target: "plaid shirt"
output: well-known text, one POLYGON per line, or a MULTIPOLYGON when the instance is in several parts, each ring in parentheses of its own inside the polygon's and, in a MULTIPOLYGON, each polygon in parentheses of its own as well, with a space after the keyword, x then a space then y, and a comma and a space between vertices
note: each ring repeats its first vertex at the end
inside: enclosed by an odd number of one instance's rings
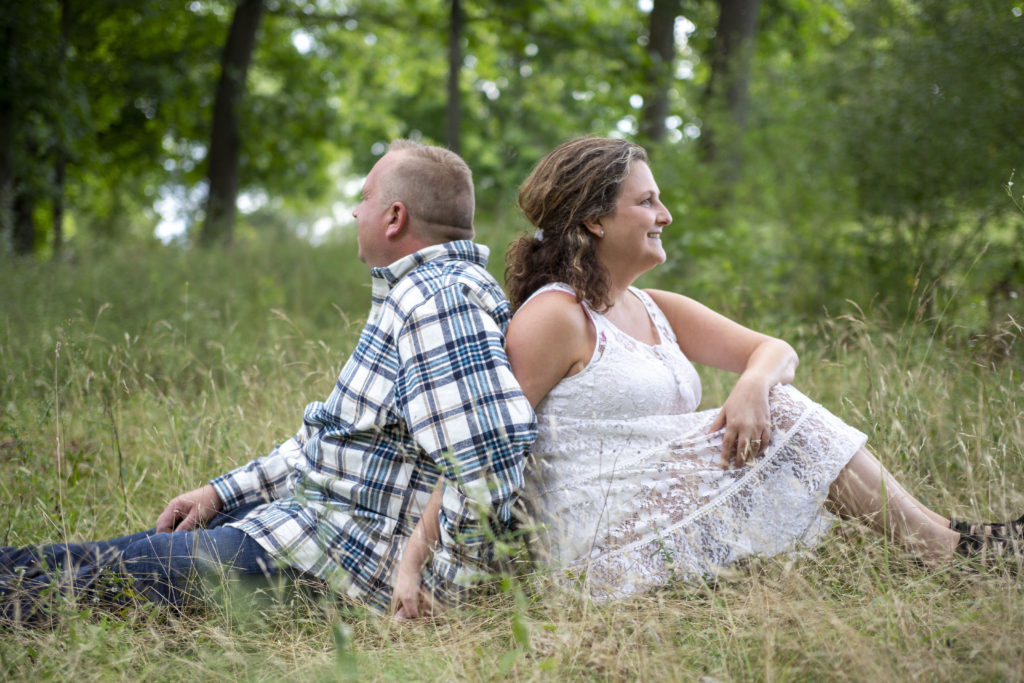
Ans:
POLYGON ((510 317, 509 305, 496 281, 484 270, 489 250, 466 240, 427 247, 384 268, 372 268, 372 309, 357 346, 327 400, 307 405, 301 430, 269 454, 212 481, 227 510, 247 502, 267 500, 234 525, 252 537, 276 559, 326 580, 337 590, 379 609, 388 609, 395 570, 406 542, 439 478, 443 474, 443 500, 439 518, 442 538, 422 576, 424 585, 445 604, 489 565, 490 549, 483 517, 492 513, 500 525, 509 523, 515 494, 521 488, 524 457, 537 432, 534 413, 512 374, 504 351, 504 332, 510 317))

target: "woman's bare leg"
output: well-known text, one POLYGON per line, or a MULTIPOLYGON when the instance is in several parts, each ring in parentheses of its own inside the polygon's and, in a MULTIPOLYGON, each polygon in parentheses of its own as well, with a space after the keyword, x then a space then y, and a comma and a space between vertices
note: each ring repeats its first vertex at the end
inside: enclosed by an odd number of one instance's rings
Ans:
POLYGON ((958 533, 949 528, 949 520, 927 508, 904 489, 870 452, 863 448, 856 453, 831 486, 826 504, 829 510, 845 518, 859 519, 897 540, 927 559, 944 559, 953 554, 960 537, 958 533))

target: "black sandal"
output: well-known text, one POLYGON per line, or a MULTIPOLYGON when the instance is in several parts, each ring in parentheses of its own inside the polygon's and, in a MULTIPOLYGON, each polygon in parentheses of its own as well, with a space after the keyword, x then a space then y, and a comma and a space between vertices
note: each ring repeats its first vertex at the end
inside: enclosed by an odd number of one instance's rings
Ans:
POLYGON ((970 558, 985 555, 997 557, 1006 557, 1024 554, 1024 515, 1016 520, 1003 523, 974 523, 961 520, 951 519, 949 527, 961 535, 956 548, 957 554, 970 558))

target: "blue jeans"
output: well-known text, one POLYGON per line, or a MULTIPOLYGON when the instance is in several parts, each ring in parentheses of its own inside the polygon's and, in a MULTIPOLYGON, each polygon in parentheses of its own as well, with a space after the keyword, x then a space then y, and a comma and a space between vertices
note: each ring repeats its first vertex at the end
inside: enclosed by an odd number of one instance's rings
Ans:
POLYGON ((178 606, 202 597, 209 578, 223 577, 226 572, 253 582, 267 584, 275 577, 298 575, 297 571, 280 568, 259 544, 238 529, 224 525, 243 516, 257 504, 251 504, 220 513, 203 529, 163 533, 150 530, 105 541, 86 542, 17 547, 0 547, 0 621, 31 622, 41 617, 40 608, 55 593, 70 594, 96 604, 114 606, 125 604, 138 597, 178 606))

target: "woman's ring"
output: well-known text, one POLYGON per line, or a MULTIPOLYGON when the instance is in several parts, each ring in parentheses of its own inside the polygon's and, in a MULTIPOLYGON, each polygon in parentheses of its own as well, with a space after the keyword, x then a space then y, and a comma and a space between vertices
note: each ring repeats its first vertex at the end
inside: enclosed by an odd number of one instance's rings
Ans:
POLYGON ((756 439, 751 441, 751 444, 759 446, 763 442, 759 439, 756 439))

